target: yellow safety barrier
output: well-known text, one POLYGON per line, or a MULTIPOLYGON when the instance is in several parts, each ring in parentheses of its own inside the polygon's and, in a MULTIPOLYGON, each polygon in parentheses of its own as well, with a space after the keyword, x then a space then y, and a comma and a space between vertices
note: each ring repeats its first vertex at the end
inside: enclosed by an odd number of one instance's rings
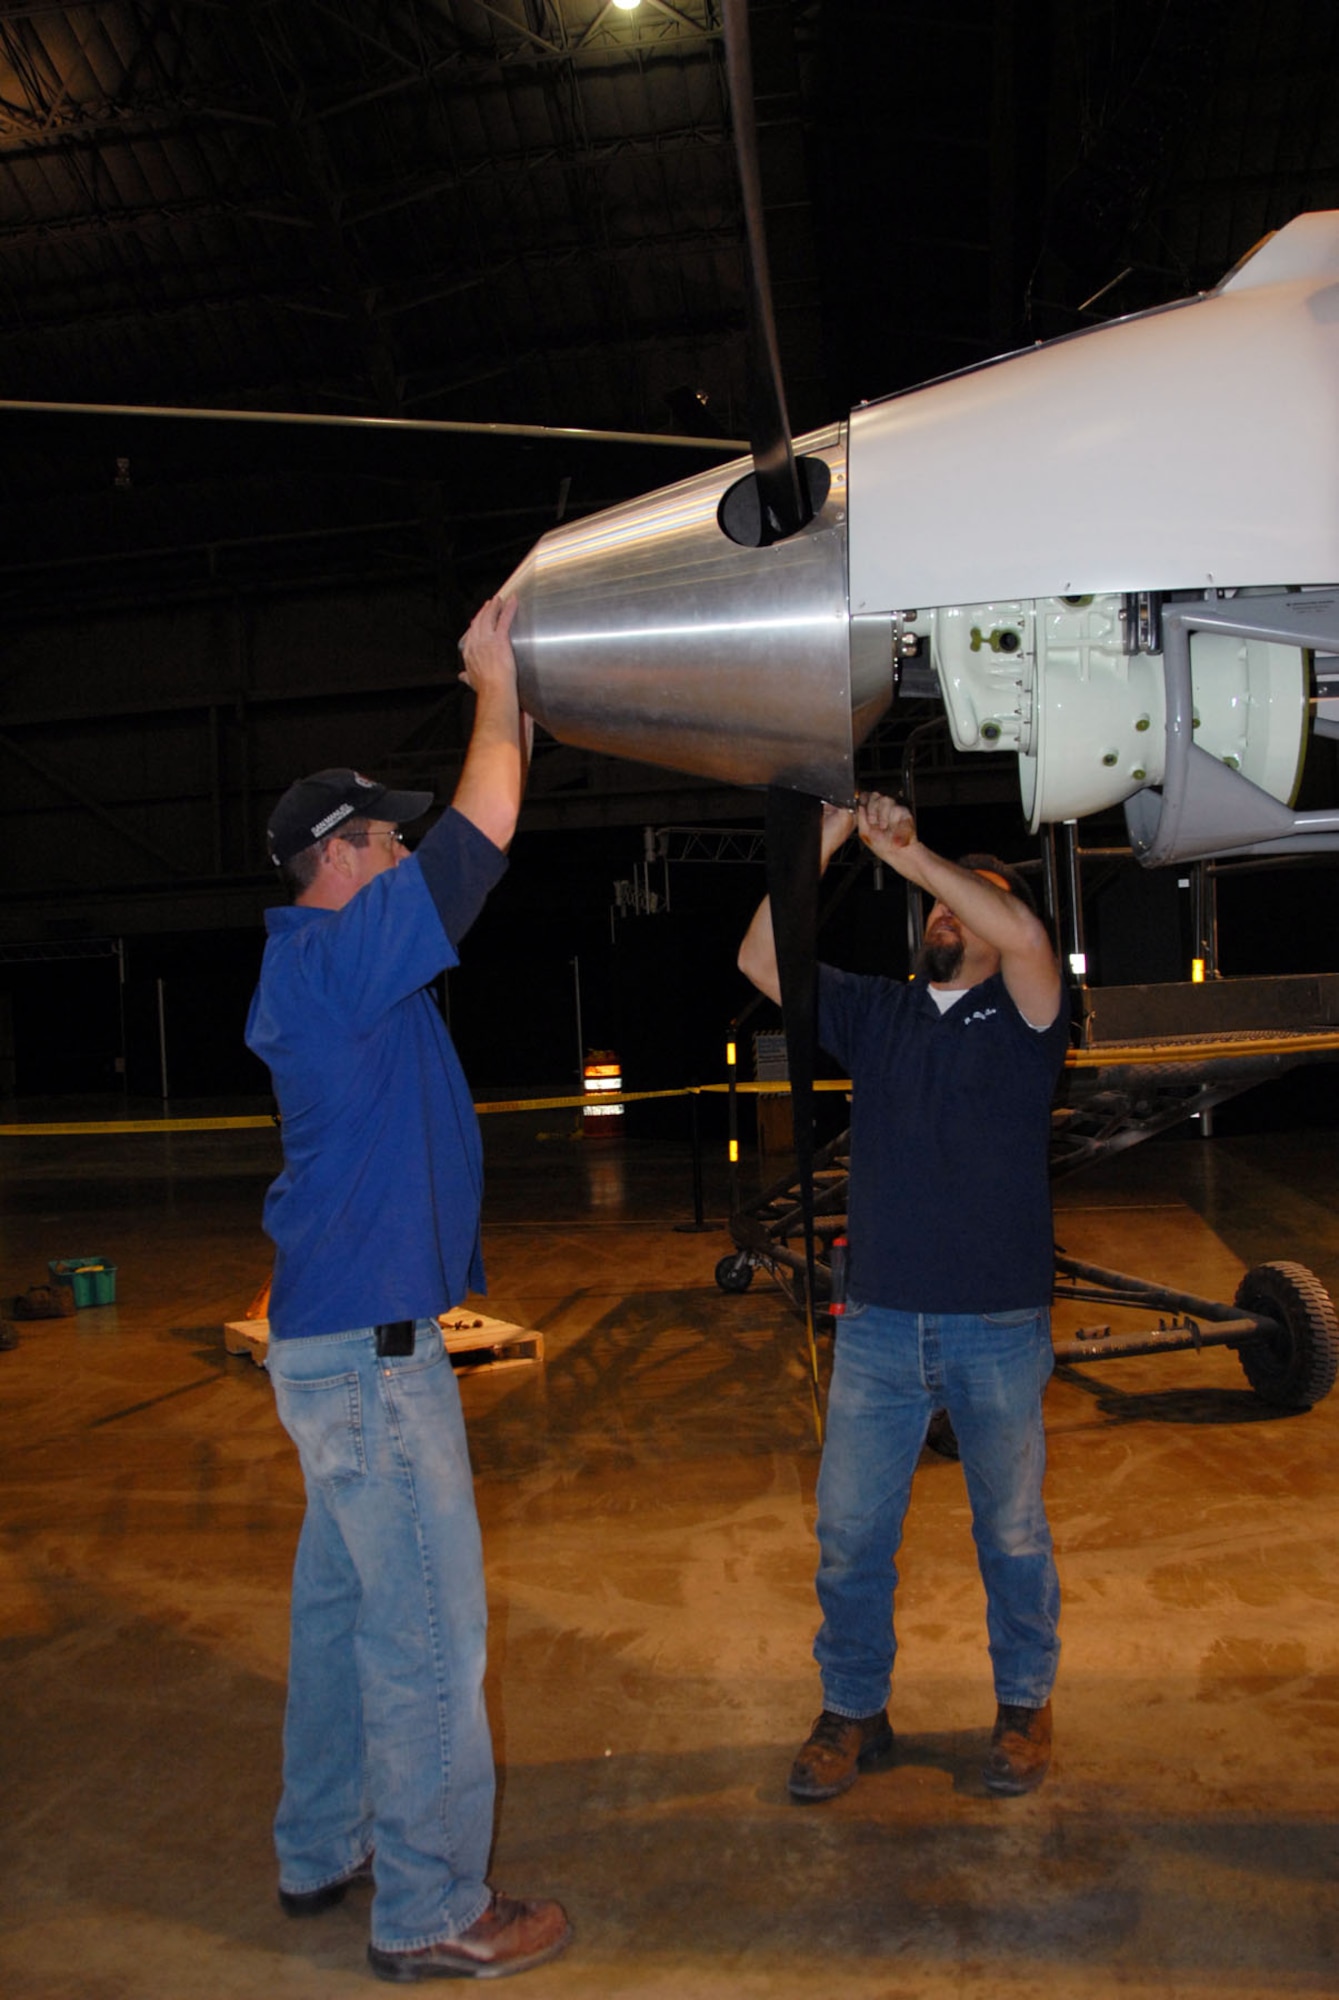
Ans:
MULTIPOLYGON (((1177 1042, 1108 1044, 1094 1049, 1071 1049, 1066 1052, 1065 1067, 1080 1069, 1204 1062, 1251 1055, 1339 1052, 1339 1030, 1292 1033, 1249 1033, 1236 1037, 1197 1037, 1177 1042)), ((0 1138, 273 1129, 277 1121, 267 1114, 241 1116, 17 1123, 0 1124, 0 1138)), ((659 1090, 601 1094, 601 1103, 622 1104, 706 1095, 787 1095, 791 1089, 788 1081, 707 1083, 659 1090)), ((474 1107, 478 1115, 587 1108, 591 1100, 584 1094, 480 1102, 474 1107)), ((849 1079, 815 1080, 815 1092, 851 1092, 849 1079)))
MULTIPOLYGON (((479 1115, 498 1112, 571 1108, 589 1109, 592 1099, 583 1094, 571 1096, 485 1102, 476 1104, 474 1108, 479 1115)), ((624 1103, 691 1096, 695 1093, 692 1087, 637 1092, 599 1093, 599 1105, 624 1103)))
POLYGON ((0 1137, 73 1136, 106 1133, 140 1133, 275 1128, 275 1120, 266 1114, 234 1117, 88 1121, 52 1123, 15 1123, 0 1125, 0 1137))
MULTIPOLYGON (((276 1120, 268 1115, 245 1116, 17 1123, 0 1124, 0 1137, 75 1136, 102 1134, 158 1133, 276 1128, 276 1120)), ((475 1106, 476 1114, 587 1108, 590 1101, 586 1094, 478 1102, 475 1106)), ((721 1083, 645 1091, 602 1094, 601 1103, 629 1103, 727 1093, 731 1086, 721 1083)), ((740 1093, 789 1093, 787 1082, 741 1083, 735 1086, 740 1093)), ((849 1080, 817 1082, 814 1087, 819 1090, 850 1090, 849 1080)))

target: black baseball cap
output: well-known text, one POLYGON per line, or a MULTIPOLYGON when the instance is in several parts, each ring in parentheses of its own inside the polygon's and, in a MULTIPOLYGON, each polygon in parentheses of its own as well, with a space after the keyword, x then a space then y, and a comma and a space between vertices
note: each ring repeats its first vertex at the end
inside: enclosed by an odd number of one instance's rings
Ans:
POLYGON ((1038 914, 1036 901, 1032 888, 1018 868, 994 855, 973 853, 960 857, 957 866, 990 878, 1017 898, 1033 915, 1038 914))
POLYGON ((432 792, 397 792, 349 768, 325 769, 293 784, 280 799, 267 826, 267 842, 272 861, 279 867, 308 847, 337 832, 341 824, 355 815, 386 820, 398 826, 420 818, 434 801, 432 792))

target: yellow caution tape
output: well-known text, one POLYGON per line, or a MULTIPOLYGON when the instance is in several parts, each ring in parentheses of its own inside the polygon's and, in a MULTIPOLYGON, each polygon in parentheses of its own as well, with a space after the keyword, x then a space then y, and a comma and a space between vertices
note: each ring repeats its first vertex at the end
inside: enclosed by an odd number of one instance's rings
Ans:
MULTIPOLYGON (((277 1130, 277 1120, 269 1115, 245 1116, 0 1124, 0 1137, 68 1136, 260 1129, 277 1130)), ((478 1103, 474 1108, 478 1114, 591 1107, 694 1095, 693 1087, 666 1090, 510 1100, 478 1103)))
MULTIPOLYGON (((1168 1043, 1137 1042, 1066 1051, 1065 1066, 1078 1069, 1200 1063, 1237 1057, 1282 1054, 1339 1053, 1339 1030, 1253 1035, 1217 1038, 1203 1037, 1168 1043)), ((704 1095, 790 1095, 790 1083, 782 1081, 715 1083, 649 1091, 551 1096, 476 1103, 478 1115, 589 1108, 704 1095)), ((270 1115, 0 1124, 0 1137, 55 1137, 121 1134, 277 1129, 277 1121, 270 1115)), ((814 1091, 850 1093, 850 1079, 815 1080, 814 1091)))
POLYGON ((476 1114, 483 1115, 487 1113, 600 1107, 641 1101, 691 1096, 695 1090, 690 1087, 651 1091, 620 1093, 601 1091, 584 1095, 484 1102, 475 1105, 476 1114))
MULTIPOLYGON (((763 1095, 768 1094, 790 1094, 791 1088, 789 1081, 774 1081, 725 1083, 696 1086, 699 1094, 728 1094, 732 1088, 739 1094, 763 1095)), ((812 1088, 816 1091, 836 1091, 849 1092, 852 1087, 849 1079, 814 1080, 812 1088)))
POLYGON ((270 1115, 232 1117, 10 1124, 0 1125, 0 1137, 63 1136, 115 1133, 151 1133, 240 1129, 276 1129, 276 1122, 270 1115))

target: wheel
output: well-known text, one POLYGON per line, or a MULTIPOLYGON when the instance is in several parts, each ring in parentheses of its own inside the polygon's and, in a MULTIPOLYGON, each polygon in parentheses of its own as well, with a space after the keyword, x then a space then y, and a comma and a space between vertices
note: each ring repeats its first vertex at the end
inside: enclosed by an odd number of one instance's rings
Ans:
POLYGON ((1239 1307, 1277 1319, 1283 1331, 1245 1342, 1237 1351, 1249 1383, 1262 1400, 1276 1407, 1301 1411, 1311 1407, 1328 1395, 1339 1375, 1339 1324, 1332 1301, 1315 1276, 1299 1263, 1280 1261, 1254 1266, 1241 1281, 1234 1301, 1239 1307))
POLYGON ((731 1253, 719 1260, 715 1268, 715 1280, 719 1288, 728 1293, 743 1293, 749 1289, 754 1275, 754 1267, 748 1252, 731 1253))

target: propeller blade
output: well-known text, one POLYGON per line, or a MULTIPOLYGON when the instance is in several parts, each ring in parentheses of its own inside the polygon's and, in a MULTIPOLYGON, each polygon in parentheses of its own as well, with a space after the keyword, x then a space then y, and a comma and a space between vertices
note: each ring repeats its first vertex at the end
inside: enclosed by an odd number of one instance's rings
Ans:
POLYGON ((180 407, 0 399, 0 418, 150 420, 186 424, 234 426, 270 426, 309 431, 338 431, 366 439, 402 436, 432 439, 451 436, 523 441, 550 441, 668 448, 725 457, 744 449, 740 440, 693 435, 618 431, 499 422, 359 416, 329 412, 291 412, 237 408, 180 407))
POLYGON ((774 321, 758 158, 748 0, 724 0, 723 17, 726 66, 748 254, 748 301, 752 374, 750 436, 759 501, 758 547, 786 538, 804 526, 814 511, 793 452, 774 321))
POLYGON ((822 1429, 818 1398, 818 1372, 814 1309, 815 1275, 813 1090, 817 1023, 817 966, 816 962, 822 802, 816 797, 775 786, 768 788, 766 811, 767 877, 780 982, 793 1111, 795 1153, 804 1227, 805 1259, 805 1315, 816 1429, 821 1443, 822 1429))

